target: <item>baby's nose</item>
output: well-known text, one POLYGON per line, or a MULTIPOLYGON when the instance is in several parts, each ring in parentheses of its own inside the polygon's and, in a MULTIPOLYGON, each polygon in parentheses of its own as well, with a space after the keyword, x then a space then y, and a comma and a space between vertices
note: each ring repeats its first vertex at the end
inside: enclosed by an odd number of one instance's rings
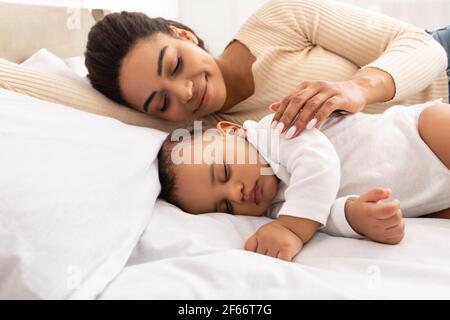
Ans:
POLYGON ((243 191, 243 187, 238 185, 235 185, 232 187, 229 186, 227 192, 227 196, 228 200, 234 202, 238 203, 240 202, 247 201, 248 197, 249 196, 246 197, 243 191))

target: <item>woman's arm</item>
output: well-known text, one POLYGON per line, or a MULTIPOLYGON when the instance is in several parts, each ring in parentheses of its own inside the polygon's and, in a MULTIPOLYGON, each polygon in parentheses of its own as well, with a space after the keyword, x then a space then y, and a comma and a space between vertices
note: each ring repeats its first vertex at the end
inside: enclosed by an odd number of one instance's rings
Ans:
POLYGON ((366 105, 396 99, 404 99, 426 88, 446 68, 447 58, 444 49, 431 37, 425 31, 390 17, 354 6, 327 0, 271 0, 255 14, 260 23, 271 29, 288 34, 299 50, 314 46, 319 46, 348 60, 361 68, 351 78, 338 81, 329 81, 324 85, 312 80, 306 85, 300 84, 294 99, 286 99, 275 106, 277 113, 274 119, 285 124, 285 132, 289 129, 288 125, 303 107, 298 123, 298 135, 319 110, 323 109, 320 115, 320 122, 336 109, 341 109, 351 112, 361 111, 366 105))
MULTIPOLYGON (((274 10, 284 10, 290 19, 286 19, 286 23, 298 33, 300 37, 304 37, 303 42, 319 46, 343 57, 360 67, 373 67, 384 71, 391 75, 395 82, 395 99, 403 99, 425 88, 446 68, 447 58, 444 49, 430 36, 423 30, 393 18, 371 11, 359 8, 355 6, 328 0, 276 0, 273 4, 274 10)), ((277 19, 276 13, 267 13, 268 18, 277 19)))
POLYGON ((367 105, 380 102, 388 101, 393 99, 396 91, 395 82, 391 75, 385 71, 372 67, 366 67, 359 70, 354 74, 350 80, 352 81, 360 87, 365 100, 365 104, 367 105))

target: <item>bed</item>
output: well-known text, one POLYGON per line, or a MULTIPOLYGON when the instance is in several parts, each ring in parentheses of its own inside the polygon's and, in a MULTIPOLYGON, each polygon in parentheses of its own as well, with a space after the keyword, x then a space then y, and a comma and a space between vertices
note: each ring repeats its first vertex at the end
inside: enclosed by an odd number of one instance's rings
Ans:
POLYGON ((87 32, 96 19, 101 19, 102 11, 80 10, 81 26, 68 38, 69 29, 58 28, 70 15, 66 8, 42 7, 1 3, 0 10, 1 52, 0 72, 0 298, 61 299, 397 299, 450 299, 450 220, 422 218, 406 219, 406 235, 401 244, 394 246, 382 245, 370 241, 334 237, 319 232, 292 263, 286 262, 243 250, 244 241, 261 225, 270 220, 266 218, 241 217, 215 213, 198 216, 190 215, 158 198, 159 186, 156 167, 156 153, 169 127, 116 104, 96 93, 86 81, 81 57, 87 32), (32 28, 43 16, 52 17, 43 31, 32 28), (34 41, 14 41, 17 37, 34 41), (52 30, 52 37, 42 38, 52 30))

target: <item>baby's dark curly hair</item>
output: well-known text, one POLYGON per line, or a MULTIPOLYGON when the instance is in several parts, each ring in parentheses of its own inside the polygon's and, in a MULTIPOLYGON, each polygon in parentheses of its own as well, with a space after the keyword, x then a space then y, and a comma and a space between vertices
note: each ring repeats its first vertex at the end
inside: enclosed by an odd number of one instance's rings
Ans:
MULTIPOLYGON (((159 197, 174 205, 180 207, 179 202, 176 195, 176 183, 177 183, 175 171, 175 165, 172 160, 172 151, 177 144, 182 142, 178 140, 173 140, 173 133, 176 131, 181 129, 193 139, 195 133, 197 133, 194 126, 190 126, 186 128, 178 128, 171 131, 164 141, 158 153, 158 164, 159 178, 161 186, 159 197)), ((215 126, 208 124, 203 124, 201 130, 201 134, 204 134, 207 130, 216 128, 215 126)))

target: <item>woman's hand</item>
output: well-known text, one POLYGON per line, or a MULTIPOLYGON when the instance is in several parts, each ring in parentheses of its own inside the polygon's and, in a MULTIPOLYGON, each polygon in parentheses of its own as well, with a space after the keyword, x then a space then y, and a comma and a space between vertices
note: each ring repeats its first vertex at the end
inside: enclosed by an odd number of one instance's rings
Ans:
POLYGON ((303 241, 294 233, 285 227, 278 221, 276 220, 260 227, 247 241, 245 245, 245 250, 251 251, 288 261, 290 261, 299 253, 303 246, 303 241))
POLYGON ((341 110, 353 113, 361 111, 367 105, 364 89, 356 81, 350 80, 344 81, 303 81, 292 94, 284 98, 281 102, 275 103, 270 106, 271 110, 276 112, 272 124, 272 128, 276 128, 282 133, 286 133, 286 138, 292 138, 298 136, 305 128, 310 129, 318 126, 326 120, 334 110, 341 110))

